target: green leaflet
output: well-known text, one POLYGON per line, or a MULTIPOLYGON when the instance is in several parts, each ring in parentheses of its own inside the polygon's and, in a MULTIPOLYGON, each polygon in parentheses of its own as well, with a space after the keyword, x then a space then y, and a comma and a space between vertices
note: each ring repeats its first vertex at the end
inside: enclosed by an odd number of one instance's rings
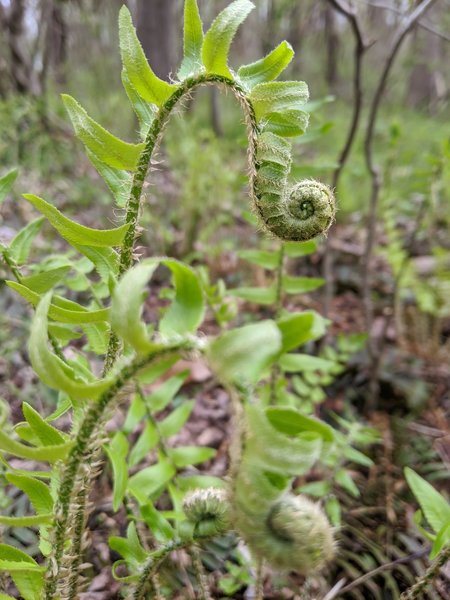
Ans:
POLYGON ((308 99, 309 95, 308 87, 305 82, 295 81, 287 81, 285 82, 268 82, 259 84, 252 89, 250 96, 257 118, 260 119, 269 113, 297 109, 304 106, 308 99))
POLYGON ((18 169, 13 169, 0 178, 0 205, 1 205, 12 188, 15 181, 18 175, 18 169))
POLYGON ((156 445, 158 443, 159 437, 158 433, 154 425, 149 421, 147 421, 143 430, 137 441, 134 445, 129 455, 128 461, 129 467, 133 467, 140 463, 143 458, 147 456, 156 445))
POLYGON ((99 159, 111 167, 133 171, 136 169, 140 155, 144 148, 144 144, 133 144, 122 141, 110 133, 90 117, 85 110, 75 99, 63 93, 62 98, 77 136, 90 151, 99 159))
POLYGON ((16 457, 52 463, 65 458, 72 446, 71 442, 55 446, 51 446, 31 447, 14 440, 8 435, 1 431, 0 432, 0 450, 16 457))
POLYGON ((47 270, 37 274, 22 278, 22 284, 26 287, 39 294, 43 294, 51 289, 60 282, 71 269, 70 265, 69 265, 47 270))
POLYGON ((195 465, 204 462, 213 458, 217 453, 215 449, 209 447, 187 446, 183 446, 175 448, 171 448, 168 450, 170 458, 177 468, 184 468, 188 466, 195 465))
POLYGON ((108 230, 98 230, 83 226, 65 217, 58 209, 41 198, 32 194, 24 194, 23 197, 27 200, 40 212, 47 218, 50 223, 67 242, 77 244, 98 247, 107 247, 120 246, 124 238, 129 225, 125 224, 119 227, 108 230))
POLYGON ((236 0, 218 15, 205 35, 202 50, 202 59, 207 72, 233 78, 232 74, 228 66, 228 56, 231 43, 236 32, 239 26, 253 9, 255 5, 248 0, 236 0))
POLYGON ((164 410, 174 398, 184 383, 190 371, 183 371, 164 381, 152 394, 145 398, 145 402, 150 408, 151 412, 158 412, 164 410))
POLYGON ((10 527, 32 527, 40 525, 47 524, 51 523, 53 516, 52 512, 47 514, 34 515, 19 517, 14 517, 4 516, 0 515, 0 525, 4 525, 10 527))
POLYGON ((265 116, 264 123, 264 131, 269 131, 279 136, 286 137, 293 137, 303 135, 308 127, 309 119, 309 115, 305 111, 292 109, 281 112, 270 112, 265 116))
POLYGON ((317 249, 317 240, 310 240, 305 242, 288 242, 284 244, 285 254, 289 257, 300 257, 308 255, 314 253, 317 249))
POLYGON ((111 275, 117 273, 118 261, 118 254, 113 248, 96 247, 78 244, 72 244, 74 248, 89 259, 93 264, 100 276, 104 281, 109 282, 111 275))
POLYGON ((245 300, 249 302, 253 302, 258 304, 267 305, 273 304, 276 300, 276 290, 274 286, 269 287, 245 287, 237 288, 227 291, 232 296, 236 296, 245 300))
POLYGON ((9 251, 13 259, 20 265, 24 264, 27 261, 31 246, 35 238, 38 234, 45 220, 45 217, 39 217, 26 225, 25 227, 21 229, 11 242, 9 247, 9 251))
POLYGON ((329 497, 325 502, 325 509, 328 516, 333 526, 339 528, 341 525, 341 508, 339 500, 334 496, 329 497))
POLYGON ((41 481, 33 477, 13 472, 5 474, 7 481, 25 493, 28 497, 33 507, 37 514, 44 514, 51 513, 53 509, 53 501, 48 486, 41 481))
POLYGON ((443 547, 450 544, 450 521, 445 524, 437 534, 436 538, 433 545, 432 550, 430 554, 430 559, 433 560, 439 553, 443 547))
POLYGON ((87 323, 81 325, 82 329, 88 340, 90 350, 99 355, 103 355, 107 353, 110 334, 110 328, 106 322, 100 322, 96 323, 87 323))
POLYGON ((266 415, 269 421, 276 429, 289 435, 297 435, 304 432, 316 432, 327 442, 333 442, 335 438, 333 430, 329 425, 317 419, 303 415, 297 410, 292 408, 276 407, 268 407, 266 410, 266 415))
POLYGON ((325 334, 327 321, 317 313, 313 311, 306 311, 301 313, 291 313, 284 317, 280 318, 277 322, 279 328, 282 335, 282 353, 288 352, 308 342, 319 338, 325 334))
POLYGON ((256 324, 247 325, 224 333, 211 342, 208 349, 208 356, 214 370, 220 378, 230 381, 256 383, 276 358, 281 348, 281 335, 279 329, 273 321, 267 320, 256 324))
POLYGON ((185 0, 184 7, 184 42, 183 47, 184 51, 184 55, 182 63, 178 73, 179 78, 183 79, 189 75, 198 71, 202 65, 203 27, 197 3, 197 0, 185 0))
MULTIPOLYGON (((49 308, 48 316, 53 319, 62 323, 77 324, 104 321, 108 321, 109 317, 109 309, 103 309, 90 311, 75 303, 55 296, 52 303, 49 308), (64 307, 69 305, 70 309, 64 307)), ((40 295, 24 286, 14 281, 7 280, 5 283, 21 295, 26 300, 36 307, 41 299, 40 295)))
POLYGON ((161 358, 152 363, 148 366, 143 368, 138 377, 139 381, 143 384, 148 385, 154 382, 158 379, 170 369, 180 358, 180 354, 174 354, 161 358))
POLYGON ((117 285, 113 293, 111 311, 111 327, 120 337, 139 353, 146 353, 156 346, 151 342, 145 325, 141 319, 143 307, 143 294, 145 287, 159 263, 151 259, 148 261, 143 261, 137 266, 131 269, 125 274, 117 285))
MULTIPOLYGON (((247 407, 246 411, 248 427, 248 433, 245 454, 254 466, 285 476, 297 476, 308 471, 319 457, 323 446, 323 431, 317 432, 320 422, 316 422, 316 431, 308 430, 306 423, 302 420, 302 427, 293 425, 289 432, 285 431, 288 427, 279 414, 278 420, 272 409, 263 409, 255 404, 247 407)), ((296 409, 278 409, 284 411, 292 411, 291 417, 295 416, 300 421, 303 417, 296 409)))
POLYGON ((129 563, 139 566, 145 561, 148 556, 148 554, 141 545, 136 529, 136 524, 132 522, 128 525, 127 532, 127 538, 124 538, 116 536, 111 536, 108 541, 111 548, 120 554, 129 563))
POLYGON ((278 266, 279 260, 279 252, 256 250, 243 250, 238 252, 238 256, 252 263, 260 266, 266 269, 270 270, 274 270, 278 266))
POLYGON ((165 313, 159 324, 159 330, 164 336, 183 335, 195 332, 203 320, 205 309, 205 304, 201 285, 198 277, 192 268, 177 260, 168 258, 169 259, 162 259, 161 263, 171 270, 175 288, 175 297, 169 308, 165 313))
POLYGON ((98 159, 98 157, 88 150, 85 151, 89 159, 99 174, 103 179, 113 194, 115 198, 117 205, 121 208, 125 207, 130 194, 132 182, 132 176, 128 171, 111 167, 109 165, 98 159))
POLYGON ((145 101, 153 103, 161 107, 178 87, 168 83, 158 78, 151 69, 146 58, 133 26, 131 15, 127 8, 123 6, 120 11, 119 16, 119 33, 120 47, 123 65, 128 79, 134 89, 145 101))
POLYGON ((22 410, 25 418, 32 431, 44 446, 51 446, 53 445, 64 444, 66 440, 62 434, 55 428, 45 421, 34 408, 27 403, 25 401, 22 406, 22 410))
POLYGON ((128 441, 124 433, 117 431, 109 445, 105 445, 104 448, 112 465, 113 473, 113 510, 118 511, 122 502, 126 491, 128 480, 128 468, 126 460, 129 447, 128 441))
POLYGON ((406 479, 424 514, 429 524, 436 534, 450 521, 450 505, 446 499, 432 486, 424 479, 407 466, 404 471, 406 479))
POLYGON ((43 382, 53 388, 63 391, 75 399, 80 400, 89 399, 93 400, 99 397, 114 381, 110 378, 88 383, 81 382, 74 379, 72 371, 55 355, 48 348, 47 323, 47 315, 50 307, 51 295, 47 293, 38 304, 32 323, 28 347, 31 363, 35 371, 43 382))
POLYGON ((154 105, 147 102, 141 98, 131 83, 125 69, 123 69, 121 76, 123 85, 129 100, 138 119, 140 126, 140 134, 142 139, 146 139, 145 138, 154 119, 156 111, 156 107, 154 105))
POLYGON ((339 469, 335 475, 335 482, 341 487, 351 494, 355 498, 360 496, 360 492, 349 473, 346 469, 339 469))
POLYGON ((257 84, 270 81, 276 79, 289 64, 294 56, 294 52, 291 46, 287 41, 283 41, 271 52, 265 57, 251 64, 240 67, 238 71, 238 76, 246 88, 250 90, 257 84))
POLYGON ((141 503, 145 503, 149 496, 165 486, 172 478, 176 474, 176 470, 171 464, 165 460, 160 460, 160 462, 156 464, 141 470, 131 477, 128 485, 128 489, 137 499, 141 503))
POLYGON ((24 600, 40 600, 43 588, 45 567, 39 566, 34 559, 29 556, 24 552, 6 544, 0 544, 0 571, 5 571, 9 573, 21 595, 24 600))
POLYGON ((284 291, 289 294, 300 294, 312 291, 324 285, 325 281, 323 278, 301 277, 291 276, 285 275, 282 279, 282 286, 284 291))
POLYGON ((335 366, 335 362, 318 357, 305 354, 284 354, 280 360, 280 365, 283 371, 288 372, 322 371, 326 373, 335 366))
MULTIPOLYGON (((151 500, 148 500, 145 504, 140 506, 140 510, 145 523, 150 530, 157 541, 162 543, 166 543, 171 540, 176 536, 176 532, 172 527, 169 522, 158 509, 155 508, 151 500)), ((170 482, 168 485, 169 491, 171 488, 170 482)), ((172 502, 174 503, 173 497, 172 502)))
POLYGON ((289 141, 270 132, 265 131, 259 135, 257 145, 257 159, 258 163, 264 163, 266 162, 281 166, 287 175, 290 169, 292 160, 291 155, 292 144, 289 141))
POLYGON ((164 437, 169 437, 177 434, 189 418, 196 402, 193 401, 186 401, 174 410, 164 419, 159 424, 159 432, 164 437))
POLYGON ((145 325, 141 320, 142 306, 142 294, 146 284, 159 264, 163 264, 172 271, 175 289, 175 296, 171 304, 160 321, 160 332, 165 336, 169 337, 195 332, 203 319, 205 308, 201 286, 197 275, 191 268, 174 259, 164 258, 155 258, 146 260, 127 272, 116 287, 113 297, 111 312, 111 323, 114 330, 139 353, 149 352, 155 346, 150 340, 145 325))

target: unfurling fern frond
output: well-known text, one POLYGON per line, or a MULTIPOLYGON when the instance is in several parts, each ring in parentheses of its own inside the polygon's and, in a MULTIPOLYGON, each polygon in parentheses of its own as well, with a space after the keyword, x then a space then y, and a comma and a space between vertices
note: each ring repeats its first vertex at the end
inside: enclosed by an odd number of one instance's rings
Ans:
POLYGON ((256 558, 263 559, 274 568, 294 571, 307 575, 322 568, 334 555, 333 529, 319 505, 302 496, 294 496, 289 490, 293 477, 309 470, 324 449, 324 437, 307 431, 292 436, 282 429, 266 410, 251 405, 246 414, 244 448, 239 466, 234 477, 230 499, 233 525, 245 541, 256 558))

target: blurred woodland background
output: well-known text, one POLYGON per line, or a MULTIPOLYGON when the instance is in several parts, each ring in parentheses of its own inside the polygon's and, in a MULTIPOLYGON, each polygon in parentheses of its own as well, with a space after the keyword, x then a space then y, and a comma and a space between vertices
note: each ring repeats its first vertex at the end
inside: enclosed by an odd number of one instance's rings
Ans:
MULTIPOLYGON (((334 377, 311 376, 296 391, 314 404, 376 428, 380 435, 371 455, 375 465, 355 464, 352 474, 362 493, 342 486, 340 500, 347 524, 333 579, 346 578, 347 584, 379 566, 399 562, 347 590, 346 598, 398 598, 403 585, 425 569, 423 545, 412 525, 413 508, 402 475, 403 466, 410 465, 441 490, 447 486, 450 461, 450 300, 450 1, 444 0, 255 0, 256 8, 233 42, 231 65, 252 62, 286 38, 297 52, 285 78, 306 80, 310 89, 310 126, 306 134, 294 140, 293 177, 315 177, 335 187, 339 210, 335 226, 313 254, 291 261, 289 273, 326 279, 318 289, 287 291, 283 302, 288 309, 315 308, 330 320, 328 337, 310 350, 337 363, 334 377)), ((13 195, 1 206, 0 238, 8 243, 22 226, 36 217, 28 203, 18 202, 21 192, 32 191, 75 215, 78 221, 97 228, 113 222, 110 194, 73 135, 58 93, 72 93, 95 119, 117 135, 131 140, 138 126, 121 85, 116 16, 124 0, 0 0, 0 174, 17 165, 20 175, 13 195)), ((271 313, 271 272, 245 250, 278 251, 278 244, 256 230, 246 197, 245 144, 243 120, 232 98, 205 88, 184 105, 185 116, 170 121, 147 192, 141 254, 172 255, 207 269, 209 283, 222 279, 228 288, 235 289, 241 323, 271 313)), ((3 285, 7 269, 0 265, 0 394, 3 409, 20 420, 19 400, 33 394, 44 407, 52 402, 44 388, 37 385, 25 352, 31 310, 3 285)), ((155 72, 164 79, 176 72, 182 55, 182 0, 131 0, 126 3, 132 11, 142 44, 155 72)), ((221 449, 227 427, 222 395, 215 398, 215 409, 198 409, 196 425, 187 431, 195 444, 202 433, 204 442, 221 449)), ((97 598, 113 598, 113 585, 102 570, 102 553, 110 551, 97 542, 98 557, 91 558, 102 580, 97 598)), ((48 228, 32 247, 36 261, 61 243, 48 228)), ((206 25, 228 3, 221 0, 198 0, 206 25)), ((430 598, 450 598, 448 571, 430 592, 430 598)), ((73 297, 83 297, 82 276, 71 280, 73 297)), ((106 522, 109 508, 99 500, 96 524, 106 522)), ((299 598, 286 587, 278 598, 299 598)), ((36 541, 25 537, 14 542, 28 547, 36 541)), ((232 574, 238 590, 242 572, 232 574)), ((7 494, 0 500, 6 508, 11 505, 7 494)), ((207 377, 201 370, 192 379, 207 377)), ((117 221, 124 211, 116 209, 117 221)))

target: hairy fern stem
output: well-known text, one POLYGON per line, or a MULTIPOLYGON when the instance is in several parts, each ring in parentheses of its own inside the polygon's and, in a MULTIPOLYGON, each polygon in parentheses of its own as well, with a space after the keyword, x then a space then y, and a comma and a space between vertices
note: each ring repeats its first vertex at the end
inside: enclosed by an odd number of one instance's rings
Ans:
POLYGON ((193 545, 190 550, 191 557, 193 566, 196 576, 200 592, 199 596, 200 600, 213 600, 211 594, 209 587, 209 584, 206 572, 201 559, 200 549, 197 545, 193 545))
MULTIPOLYGON (((123 389, 126 384, 143 368, 163 357, 184 349, 189 351, 192 347, 189 343, 184 343, 154 352, 144 358, 135 361, 123 369, 115 381, 88 410, 80 426, 72 448, 63 471, 54 514, 54 528, 53 553, 49 559, 44 596, 46 600, 52 600, 57 590, 65 543, 67 539, 67 530, 70 525, 69 520, 73 491, 79 475, 79 469, 82 464, 88 477, 91 459, 93 452, 90 448, 93 433, 95 432, 105 410, 123 389)), ((72 560, 72 571, 74 565, 72 560)), ((79 494, 82 490, 77 490, 79 494)))
MULTIPOLYGON (((232 90, 244 110, 245 120, 247 127, 249 145, 248 156, 252 189, 255 171, 254 165, 256 158, 256 143, 258 128, 254 111, 252 105, 246 97, 244 90, 234 81, 226 77, 218 75, 201 74, 185 79, 183 82, 160 108, 153 121, 145 140, 145 147, 139 158, 137 169, 134 175, 130 194, 127 205, 125 221, 129 226, 120 253, 119 276, 126 272, 132 265, 133 259, 134 246, 141 208, 141 202, 143 186, 151 163, 152 157, 158 145, 161 134, 172 112, 182 98, 192 92, 194 88, 203 85, 222 85, 232 90)), ((110 339, 109 346, 105 362, 104 373, 108 372, 114 363, 120 351, 120 344, 116 335, 112 333, 110 339)))
POLYGON ((402 593, 400 600, 416 600, 422 598, 426 589, 434 580, 438 576, 440 571, 447 563, 450 559, 450 545, 446 545, 441 551, 434 562, 430 566, 421 578, 409 589, 402 593))
POLYGON ((152 553, 143 567, 138 581, 133 591, 132 600, 142 600, 143 598, 149 582, 151 582, 159 566, 167 557, 171 553, 177 550, 189 549, 194 545, 209 540, 212 536, 203 536, 192 540, 190 539, 186 540, 178 539, 170 542, 152 553))

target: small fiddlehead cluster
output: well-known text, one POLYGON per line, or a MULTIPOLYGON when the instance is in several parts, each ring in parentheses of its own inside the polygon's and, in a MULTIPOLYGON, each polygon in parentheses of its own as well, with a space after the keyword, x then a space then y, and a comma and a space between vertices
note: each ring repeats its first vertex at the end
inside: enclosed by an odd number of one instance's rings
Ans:
POLYGON ((199 538, 219 535, 227 531, 230 527, 229 516, 229 505, 226 491, 214 488, 208 488, 206 489, 200 489, 189 492, 185 497, 183 503, 183 510, 187 518, 188 522, 194 526, 193 532, 193 536, 199 538))

